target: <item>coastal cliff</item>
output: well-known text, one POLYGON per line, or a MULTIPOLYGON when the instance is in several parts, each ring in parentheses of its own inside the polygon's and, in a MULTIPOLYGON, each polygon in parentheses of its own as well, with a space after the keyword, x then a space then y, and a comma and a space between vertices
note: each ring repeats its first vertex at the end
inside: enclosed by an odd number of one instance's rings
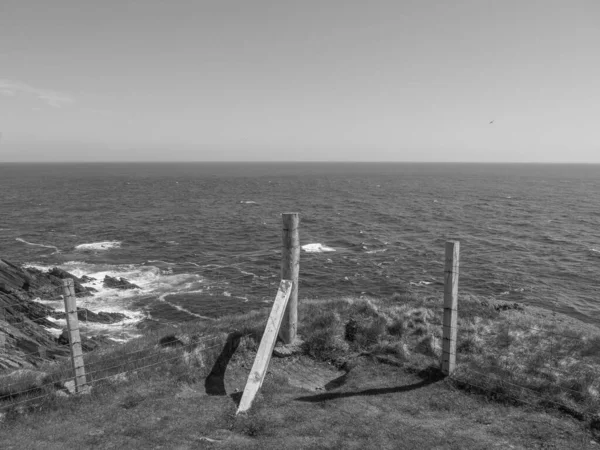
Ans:
MULTIPOLYGON (((93 290, 82 285, 81 280, 66 271, 56 268, 46 272, 33 268, 24 268, 0 258, 0 370, 33 367, 44 361, 69 356, 69 347, 61 340, 56 338, 49 329, 61 329, 58 325, 47 317, 59 318, 65 314, 34 300, 39 298, 50 299, 61 298, 62 279, 70 278, 74 281, 76 296, 93 295, 93 290)), ((113 317, 102 317, 104 322, 120 320, 125 316, 118 314, 113 317)))

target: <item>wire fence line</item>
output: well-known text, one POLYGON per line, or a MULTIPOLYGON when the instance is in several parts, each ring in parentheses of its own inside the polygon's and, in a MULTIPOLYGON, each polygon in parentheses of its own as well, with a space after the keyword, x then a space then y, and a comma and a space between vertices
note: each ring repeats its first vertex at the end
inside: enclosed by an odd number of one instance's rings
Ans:
MULTIPOLYGON (((194 358, 205 356, 207 351, 222 349, 226 339, 222 336, 204 336, 203 339, 193 340, 186 344, 180 343, 176 345, 167 342, 162 345, 160 340, 150 347, 116 356, 110 359, 96 361, 97 365, 102 363, 102 367, 86 372, 85 390, 103 381, 112 380, 118 381, 119 377, 162 365, 179 360, 185 362, 186 356, 194 358), (112 363, 121 359, 120 363, 112 363), (138 354, 145 353, 142 357, 138 354)), ((7 383, 0 379, 0 411, 11 410, 21 405, 55 397, 59 391, 65 392, 66 383, 73 381, 72 369, 64 366, 52 375, 47 376, 50 380, 35 384, 35 386, 21 389, 15 388, 28 382, 21 380, 7 383)), ((239 337, 244 339, 252 334, 244 334, 239 337)), ((88 352, 87 357, 93 356, 88 352)))
MULTIPOLYGON (((14 328, 11 335, 18 333, 27 333, 27 327, 40 325, 61 328, 45 316, 47 315, 55 320, 66 319, 66 332, 58 338, 57 347, 69 345, 72 359, 71 368, 64 363, 50 369, 50 373, 17 370, 14 374, 6 372, 0 379, 0 410, 8 410, 55 396, 63 390, 67 383, 75 381, 75 389, 78 393, 89 388, 101 381, 158 366, 162 364, 182 358, 192 359, 223 346, 224 338, 219 335, 194 335, 184 342, 174 337, 158 336, 153 340, 144 339, 143 349, 129 349, 123 352, 116 348, 81 354, 81 347, 77 351, 76 346, 91 340, 94 336, 86 336, 93 324, 90 314, 97 314, 87 309, 89 299, 84 295, 75 302, 73 279, 66 279, 63 286, 45 292, 44 297, 55 301, 64 300, 65 313, 56 311, 51 307, 38 302, 22 301, 0 304, 0 319, 14 328), (164 352, 175 352, 173 357, 164 352)), ((46 355, 41 355, 44 344, 40 344, 36 352, 23 352, 17 347, 13 353, 22 358, 33 357, 37 360, 46 355)), ((0 348, 0 352, 6 351, 4 339, 0 348)), ((122 334, 123 336, 125 321, 121 319, 122 334)), ((124 303, 122 310, 126 311, 124 303)))
MULTIPOLYGON (((120 352, 118 347, 115 347, 94 352, 88 352, 83 355, 86 369, 98 365, 105 366, 100 369, 85 372, 87 376, 103 371, 107 371, 145 359, 153 357, 162 353, 160 347, 174 347, 182 350, 189 349, 202 348, 204 343, 217 341, 222 338, 215 336, 202 336, 202 339, 191 339, 188 344, 181 343, 179 340, 171 339, 164 340, 164 338, 153 340, 144 339, 144 348, 129 352, 120 352), (146 354, 145 356, 139 357, 132 357, 139 354, 146 354), (115 355, 106 359, 105 355, 115 355), (120 364, 113 364, 119 362, 120 360, 120 364)), ((22 384, 22 381, 15 381, 11 383, 0 382, 0 388, 5 390, 10 387, 22 384)), ((3 399, 0 394, 0 401, 3 399)), ((55 382, 49 383, 54 384, 55 382)))
MULTIPOLYGON (((498 350, 499 356, 515 350, 514 337, 516 330, 529 330, 528 338, 533 339, 536 334, 544 334, 541 339, 546 346, 537 346, 534 353, 548 356, 547 361, 554 361, 566 354, 570 353, 581 345, 581 336, 577 335, 572 336, 554 329, 531 326, 521 323, 510 332, 511 323, 507 322, 506 331, 468 327, 458 327, 458 341, 459 349, 450 352, 457 360, 457 365, 461 370, 452 375, 457 381, 477 383, 491 392, 500 392, 498 387, 507 386, 512 390, 503 389, 509 395, 519 389, 538 400, 560 405, 560 402, 524 385, 519 385, 515 379, 511 378, 507 370, 501 371, 496 367, 494 373, 487 373, 478 369, 473 363, 473 358, 469 359, 464 347, 468 347, 470 341, 483 340, 487 346, 498 350), (573 347, 557 346, 556 338, 574 341, 573 347), (469 377, 468 372, 478 377, 469 377)), ((237 264, 238 270, 241 262, 226 266, 220 266, 199 268, 197 274, 211 278, 211 282, 220 290, 237 282, 239 291, 248 291, 262 289, 266 292, 270 290, 271 294, 263 297, 272 300, 272 290, 279 284, 280 278, 279 274, 280 266, 279 261, 273 261, 263 273, 271 271, 271 275, 242 274, 233 277, 229 268, 237 264)), ((357 297, 365 295, 383 296, 390 295, 393 288, 372 286, 372 282, 361 285, 361 277, 348 280, 349 290, 357 297)), ((84 318, 80 319, 80 330, 84 341, 90 338, 90 325, 87 306, 91 301, 89 297, 83 296, 80 300, 84 318)), ((147 364, 143 367, 152 367, 161 363, 146 361, 161 353, 159 352, 141 357, 142 350, 130 351, 131 363, 147 364)), ((115 375, 102 375, 103 368, 85 373, 89 378, 88 383, 94 383, 115 375), (99 374, 103 376, 99 379, 92 376, 99 374)), ((504 276, 512 276, 520 280, 527 275, 520 271, 502 268, 497 272, 504 276)), ((0 320, 4 320, 7 309, 20 307, 20 302, 0 307, 5 313, 0 312, 0 320)), ((581 390, 556 384, 557 388, 572 394, 581 394, 581 390)), ((95 352, 90 352, 84 355, 85 366, 102 363, 99 361, 86 361, 95 352)), ((34 318, 21 321, 24 327, 28 321, 34 323, 45 323, 46 318, 34 318)), ((121 321, 121 338, 126 339, 125 321, 121 321)), ((63 294, 57 291, 48 295, 62 300, 63 294)), ((470 264, 461 264, 461 272, 470 270, 470 264)), ((126 311, 126 298, 121 296, 122 310, 126 311)), ((117 370, 123 365, 117 364, 105 370, 117 370)), ((554 371, 568 374, 570 370, 558 368, 554 371)), ((247 252, 253 256, 259 256, 265 252, 247 252)), ((300 285, 308 279, 302 276, 298 279, 300 285)), ((549 377, 546 372, 540 371, 539 377, 549 377)), ((487 256, 501 254, 502 252, 487 252, 487 256)), ((441 280, 433 283, 435 287, 444 284, 441 280)), ((382 271, 389 274, 393 269, 388 267, 382 271)), ((30 352, 27 356, 34 356, 40 352, 30 352)), ((502 360, 497 357, 497 365, 501 365, 502 360)), ((372 262, 371 266, 376 268, 376 263, 372 262)), ((534 350, 528 347, 523 351, 534 350)), ((444 262, 440 256, 440 265, 444 262)), ((116 374, 129 372, 125 370, 116 374)), ((66 377, 63 381, 73 378, 66 377)), ((180 348, 188 347, 191 343, 180 348)), ((445 324, 442 329, 448 328, 445 324)))
MULTIPOLYGON (((450 353, 456 358, 456 367, 449 378, 461 386, 471 387, 485 394, 537 407, 548 406, 560 409, 580 418, 589 419, 600 413, 600 331, 592 327, 582 328, 573 326, 571 322, 558 317, 553 304, 547 301, 547 294, 554 289, 551 280, 541 284, 547 288, 526 289, 518 283, 524 284, 533 276, 526 267, 519 270, 498 264, 488 269, 508 287, 507 292, 493 294, 486 298, 470 297, 458 302, 458 320, 454 325, 446 324, 442 326, 445 335, 453 331, 457 334, 456 345, 450 353), (542 305, 548 312, 532 315, 524 309, 527 304, 542 305), (517 298, 505 294, 525 294, 517 298), (510 286, 514 280, 518 286, 510 286)), ((472 251, 461 254, 460 272, 466 276, 471 272, 479 269, 476 262, 481 254, 472 251)), ((564 274, 553 281, 557 283, 569 276, 564 274)))

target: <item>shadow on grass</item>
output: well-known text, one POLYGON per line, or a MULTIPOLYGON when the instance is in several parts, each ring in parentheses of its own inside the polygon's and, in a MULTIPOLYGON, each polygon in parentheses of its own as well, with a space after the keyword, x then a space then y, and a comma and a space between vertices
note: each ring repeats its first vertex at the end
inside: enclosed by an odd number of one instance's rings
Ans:
POLYGON ((208 395, 227 395, 224 382, 224 376, 229 362, 232 356, 238 348, 242 334, 241 332, 234 332, 229 334, 223 349, 215 362, 211 371, 205 381, 205 390, 208 395))
MULTIPOLYGON (((341 398, 360 396, 371 396, 388 394, 393 393, 406 392, 421 388, 434 383, 444 378, 444 376, 438 368, 432 367, 428 367, 416 373, 416 374, 422 381, 408 385, 383 388, 375 388, 352 392, 330 392, 309 396, 298 397, 294 400, 306 402, 319 402, 341 398)), ((333 389, 344 384, 348 373, 347 373, 329 382, 326 386, 326 389, 333 389)))
POLYGON ((407 392, 435 383, 437 381, 431 380, 423 380, 423 381, 409 385, 384 388, 376 388, 353 392, 333 392, 295 398, 294 400, 306 402, 319 402, 341 398, 360 396, 371 396, 388 394, 392 393, 407 392))
POLYGON ((243 395, 243 391, 241 392, 235 392, 230 395, 230 397, 233 401, 235 403, 236 407, 239 407, 240 402, 243 395))

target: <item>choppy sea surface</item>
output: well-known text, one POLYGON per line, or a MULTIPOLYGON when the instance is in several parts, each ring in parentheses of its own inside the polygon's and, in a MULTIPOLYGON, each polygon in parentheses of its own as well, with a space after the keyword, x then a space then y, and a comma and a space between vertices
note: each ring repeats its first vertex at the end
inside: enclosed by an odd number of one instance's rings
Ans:
MULTIPOLYGON (((600 165, 341 163, 231 163, 77 164, 0 164, 0 258, 42 268, 58 266, 79 276, 86 275, 97 279, 88 283, 99 291, 94 297, 82 300, 90 310, 124 311, 133 319, 147 316, 176 322, 243 311, 268 306, 274 298, 280 278, 281 212, 300 212, 301 260, 299 298, 326 298, 353 295, 387 296, 406 288, 442 298, 444 242, 451 239, 461 241, 459 295, 472 294, 545 307, 600 326, 600 165), (104 275, 121 276, 140 286, 140 290, 124 291, 102 288, 104 275)), ((60 308, 60 303, 39 299, 60 308)))

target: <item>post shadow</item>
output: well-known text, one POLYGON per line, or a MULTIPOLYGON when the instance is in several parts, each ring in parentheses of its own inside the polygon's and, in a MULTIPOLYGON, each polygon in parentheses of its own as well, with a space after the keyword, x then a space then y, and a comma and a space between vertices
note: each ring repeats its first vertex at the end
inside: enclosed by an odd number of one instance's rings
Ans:
MULTIPOLYGON (((431 366, 419 371, 415 375, 422 380, 409 385, 381 388, 374 388, 351 392, 327 392, 315 395, 298 397, 293 400, 314 403, 324 401, 357 396, 370 396, 388 394, 393 393, 406 392, 421 388, 434 383, 444 378, 439 368, 431 366)), ((348 373, 347 373, 327 384, 325 389, 334 389, 344 384, 348 373)))
POLYGON ((229 334, 223 349, 214 364, 211 371, 205 380, 205 390, 208 395, 227 395, 224 382, 225 371, 232 356, 238 348, 242 334, 241 332, 237 331, 229 334))

